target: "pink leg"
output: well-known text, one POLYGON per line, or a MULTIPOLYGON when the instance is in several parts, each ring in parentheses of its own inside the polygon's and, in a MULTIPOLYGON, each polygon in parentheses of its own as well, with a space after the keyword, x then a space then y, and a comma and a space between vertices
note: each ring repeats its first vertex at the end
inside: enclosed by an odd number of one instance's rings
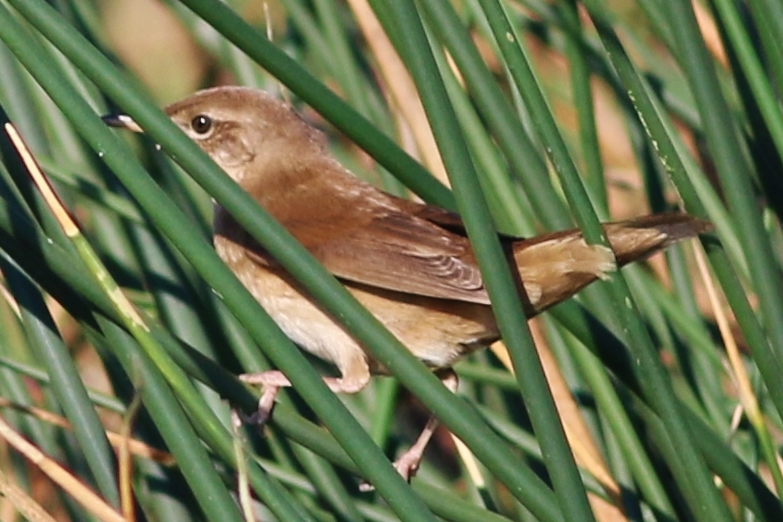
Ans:
MULTIPOLYGON (((290 380, 281 372, 277 370, 273 370, 257 373, 239 375, 240 380, 249 384, 262 386, 262 391, 257 412, 247 418, 248 422, 259 425, 265 424, 269 418, 280 388, 292 386, 290 380)), ((325 384, 335 393, 355 393, 363 389, 369 381, 370 375, 366 362, 362 356, 349 361, 341 371, 342 375, 340 378, 332 377, 323 378, 325 384)))
MULTIPOLYGON (((244 382, 262 386, 263 391, 259 401, 258 411, 248 419, 253 423, 262 425, 269 419, 275 400, 280 388, 292 386, 289 380, 281 371, 274 370, 258 373, 241 375, 240 379, 244 382)), ((431 416, 414 444, 392 464, 400 475, 407 480, 414 476, 418 470, 425 449, 439 424, 435 416, 431 416)), ((366 362, 362 357, 352 360, 341 369, 342 376, 338 378, 332 377, 325 377, 324 382, 334 393, 356 393, 365 387, 369 381, 370 375, 366 362)), ((456 392, 458 385, 458 377, 452 369, 448 368, 435 372, 443 383, 452 393, 456 392)), ((361 491, 368 491, 372 489, 371 485, 365 483, 360 486, 361 491)))
MULTIPOLYGON (((395 468, 407 481, 417 473, 424 451, 435 431, 438 425, 438 420, 432 415, 431 415, 423 430, 414 444, 401 456, 393 463, 395 468)), ((450 369, 440 370, 436 373, 446 387, 451 393, 456 393, 459 382, 458 378, 455 372, 450 369)))
MULTIPOLYGON (((394 467, 405 480, 409 481, 417 472, 425 450, 438 425, 438 420, 431 414, 426 425, 413 445, 393 463, 394 467)), ((443 383, 452 393, 456 392, 459 382, 458 377, 452 369, 448 369, 440 370, 436 373, 443 383)), ((370 484, 365 482, 360 485, 360 491, 370 491, 374 488, 370 484)))
POLYGON ((281 387, 290 387, 291 383, 283 373, 277 370, 256 373, 239 375, 240 380, 249 384, 258 385, 262 386, 262 393, 258 405, 258 410, 246 419, 249 423, 263 426, 269 419, 276 398, 281 387))

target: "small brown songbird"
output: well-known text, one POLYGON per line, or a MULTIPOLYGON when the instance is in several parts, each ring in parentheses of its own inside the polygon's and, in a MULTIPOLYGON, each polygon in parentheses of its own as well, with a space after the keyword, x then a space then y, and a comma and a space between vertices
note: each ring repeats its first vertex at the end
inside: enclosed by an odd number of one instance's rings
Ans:
MULTIPOLYGON (((433 369, 453 392, 458 384, 451 367, 462 357, 500 338, 477 262, 459 216, 444 209, 391 196, 358 179, 332 157, 323 134, 305 122, 290 106, 262 91, 238 87, 220 87, 199 92, 164 109, 175 123, 287 230, 420 360, 433 369)), ((663 214, 603 225, 613 250, 587 244, 578 230, 557 232, 530 239, 503 239, 507 259, 518 270, 518 287, 528 318, 573 295, 595 279, 605 278, 620 265, 641 259, 677 241, 710 230, 710 224, 683 214, 663 214)), ((354 393, 365 387, 372 376, 386 371, 346 330, 307 295, 290 275, 220 205, 215 205, 214 244, 218 254, 288 336, 304 349, 336 365, 342 377, 324 379, 332 391, 354 393)), ((244 376, 245 381, 263 386, 258 412, 262 422, 270 414, 278 389, 291 384, 279 370, 244 376)), ((394 465, 406 479, 414 474, 437 422, 432 418, 416 442, 394 465)), ((108 124, 139 131, 139 126, 126 116, 105 117, 108 124)))

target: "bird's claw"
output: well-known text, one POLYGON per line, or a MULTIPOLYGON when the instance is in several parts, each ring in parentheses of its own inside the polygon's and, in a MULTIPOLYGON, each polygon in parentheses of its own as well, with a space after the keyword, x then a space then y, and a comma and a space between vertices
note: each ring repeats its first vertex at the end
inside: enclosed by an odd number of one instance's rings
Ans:
MULTIPOLYGON (((409 483, 419 470, 419 465, 421 460, 420 456, 415 455, 410 452, 406 452, 403 456, 396 460, 392 465, 404 480, 409 483)), ((359 490, 362 492, 370 492, 375 490, 374 486, 367 481, 363 481, 359 486, 359 490)))

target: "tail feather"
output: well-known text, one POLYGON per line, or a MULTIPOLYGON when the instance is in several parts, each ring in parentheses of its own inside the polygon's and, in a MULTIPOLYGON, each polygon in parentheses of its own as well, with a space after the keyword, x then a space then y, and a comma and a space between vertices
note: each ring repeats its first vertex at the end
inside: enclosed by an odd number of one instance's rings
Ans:
POLYGON ((516 242, 513 246, 513 255, 519 270, 519 275, 526 294, 526 304, 528 315, 533 315, 571 296, 596 279, 605 279, 618 267, 645 258, 677 241, 712 230, 711 223, 694 218, 686 214, 657 214, 602 225, 613 251, 601 245, 587 245, 579 230, 562 231, 516 242))
POLYGON ((711 231, 713 226, 710 222, 698 219, 683 213, 671 213, 650 215, 619 222, 605 224, 604 229, 620 266, 645 258, 654 253, 661 250, 678 241, 711 231))

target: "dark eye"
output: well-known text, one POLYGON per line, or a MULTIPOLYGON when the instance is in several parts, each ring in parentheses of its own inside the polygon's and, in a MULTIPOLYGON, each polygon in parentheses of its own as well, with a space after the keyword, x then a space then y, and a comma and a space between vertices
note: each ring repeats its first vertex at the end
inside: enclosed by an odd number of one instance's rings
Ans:
POLYGON ((213 122, 211 118, 203 114, 199 114, 191 120, 191 128, 198 134, 205 134, 211 130, 213 122))

